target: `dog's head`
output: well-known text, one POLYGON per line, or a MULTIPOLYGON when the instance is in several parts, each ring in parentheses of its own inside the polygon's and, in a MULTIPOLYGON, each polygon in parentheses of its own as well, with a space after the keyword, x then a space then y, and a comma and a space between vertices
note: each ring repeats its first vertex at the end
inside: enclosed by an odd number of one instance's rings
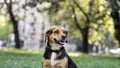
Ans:
POLYGON ((63 45, 65 45, 63 44, 67 42, 68 31, 63 27, 61 26, 52 26, 51 28, 46 31, 46 39, 48 42, 50 46, 56 46, 56 44, 63 45))

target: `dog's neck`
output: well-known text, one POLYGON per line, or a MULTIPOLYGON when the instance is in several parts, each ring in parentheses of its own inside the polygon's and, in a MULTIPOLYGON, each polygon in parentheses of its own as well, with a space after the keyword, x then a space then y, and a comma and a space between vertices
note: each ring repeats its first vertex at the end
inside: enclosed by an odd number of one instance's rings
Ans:
POLYGON ((54 46, 50 48, 53 50, 61 50, 59 49, 64 46, 59 45, 54 45, 54 46))
POLYGON ((51 48, 48 44, 47 47, 45 49, 44 57, 47 59, 51 59, 52 52, 53 53, 57 54, 57 59, 60 59, 64 57, 66 53, 64 47, 62 47, 64 46, 60 47, 60 50, 58 46, 58 48, 54 48, 54 50, 52 49, 51 48), (56 50, 55 51, 55 49, 56 49, 56 50), (57 51, 57 49, 58 49, 58 50, 57 51))
POLYGON ((58 44, 54 44, 52 45, 48 43, 48 46, 53 50, 60 50, 63 46, 58 44))

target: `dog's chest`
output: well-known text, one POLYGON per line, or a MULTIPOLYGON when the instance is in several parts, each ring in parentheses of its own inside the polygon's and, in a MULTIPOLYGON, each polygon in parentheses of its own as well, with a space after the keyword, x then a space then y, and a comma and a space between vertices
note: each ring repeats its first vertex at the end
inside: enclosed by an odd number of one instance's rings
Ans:
POLYGON ((56 57, 57 59, 57 55, 54 51, 53 53, 52 51, 50 60, 52 67, 53 68, 54 68, 54 66, 57 62, 56 57))

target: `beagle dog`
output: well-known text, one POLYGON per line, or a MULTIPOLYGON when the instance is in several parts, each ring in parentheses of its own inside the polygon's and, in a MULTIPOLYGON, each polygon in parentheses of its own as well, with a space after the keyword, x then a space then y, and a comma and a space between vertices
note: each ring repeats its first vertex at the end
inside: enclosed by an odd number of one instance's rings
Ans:
POLYGON ((46 46, 45 50, 42 60, 42 68, 77 68, 76 64, 75 64, 67 54, 63 45, 67 42, 68 31, 64 28, 61 26, 52 26, 51 28, 46 31, 45 37, 47 44, 47 48, 46 46))

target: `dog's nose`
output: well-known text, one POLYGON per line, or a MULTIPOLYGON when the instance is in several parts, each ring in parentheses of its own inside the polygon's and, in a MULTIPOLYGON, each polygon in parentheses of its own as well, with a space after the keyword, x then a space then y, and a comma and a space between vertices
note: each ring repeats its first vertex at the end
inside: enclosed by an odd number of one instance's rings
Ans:
POLYGON ((66 36, 64 35, 62 35, 62 40, 65 40, 66 36))

